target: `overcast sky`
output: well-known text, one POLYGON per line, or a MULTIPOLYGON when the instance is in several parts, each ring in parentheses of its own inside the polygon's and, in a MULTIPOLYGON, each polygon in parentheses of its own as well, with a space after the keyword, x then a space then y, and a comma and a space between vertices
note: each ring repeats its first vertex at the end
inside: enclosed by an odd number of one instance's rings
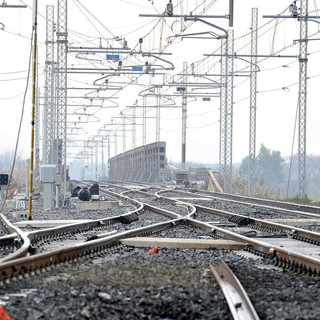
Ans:
MULTIPOLYGON (((114 36, 125 37, 128 42, 128 47, 139 49, 138 39, 144 37, 142 51, 157 50, 167 44, 168 37, 190 24, 177 19, 169 19, 159 22, 154 18, 143 18, 138 15, 142 13, 163 13, 167 0, 154 0, 153 4, 148 0, 116 0, 112 1, 98 0, 69 0, 68 7, 69 46, 106 46, 111 44, 116 47, 119 43, 111 40, 114 36)), ((299 67, 297 59, 287 58, 270 58, 259 61, 257 105, 257 150, 262 143, 272 150, 280 150, 283 157, 291 154, 298 95, 299 67)), ((0 7, 0 21, 5 27, 0 32, 1 49, 0 54, 0 151, 13 150, 19 123, 26 80, 32 23, 32 9, 6 9, 0 7)), ((235 4, 234 17, 235 51, 239 54, 250 54, 250 40, 251 10, 256 6, 259 10, 259 25, 258 54, 299 55, 299 45, 292 42, 299 37, 299 23, 293 19, 272 21, 261 16, 282 13, 290 5, 291 1, 281 0, 259 1, 237 0, 235 4)), ((197 101, 188 100, 187 160, 201 162, 219 162, 219 98, 212 98, 210 102, 202 102, 200 97, 197 101)), ((70 116, 71 126, 82 126, 83 130, 76 131, 76 139, 86 138, 85 132, 93 135, 128 105, 132 105, 138 99, 138 93, 152 83, 162 82, 164 76, 156 74, 154 78, 149 75, 130 77, 119 77, 111 79, 124 89, 116 93, 116 104, 104 104, 115 108, 103 108, 89 119, 89 123, 85 127, 77 116, 70 116), (125 84, 133 81, 137 85, 131 86, 125 84)), ((319 154, 320 116, 318 95, 320 84, 319 56, 320 48, 319 41, 309 41, 308 77, 307 128, 307 154, 319 154)), ((249 153, 249 77, 239 77, 234 79, 234 101, 233 160, 238 163, 249 153)), ((185 39, 176 41, 165 50, 173 56, 164 56, 176 66, 171 75, 178 74, 182 70, 184 60, 190 65, 204 58, 203 54, 220 53, 220 41, 212 39, 185 39)), ((181 109, 162 109, 162 114, 160 139, 167 142, 167 156, 169 160, 181 161, 181 109)), ((53 4, 56 11, 56 1, 40 0, 39 5, 39 85, 42 96, 44 92, 45 30, 45 6, 53 4)), ((28 158, 30 151, 31 130, 30 125, 31 101, 31 81, 26 101, 22 132, 19 145, 20 153, 28 158)), ((199 12, 212 2, 191 0, 185 1, 172 0, 177 14, 188 14, 197 7, 195 12, 199 12)), ((68 58, 68 66, 87 67, 91 66, 104 67, 110 66, 103 55, 89 57, 98 61, 81 60, 70 54, 68 58)), ((68 86, 75 87, 91 86, 101 75, 93 75, 69 74, 68 86)), ((224 15, 228 13, 228 0, 216 0, 205 15, 224 15)), ((219 57, 209 59, 199 66, 198 72, 220 73, 219 57)), ((155 112, 150 110, 147 129, 147 143, 155 142, 155 112)), ((213 31, 210 26, 198 22, 187 28, 186 33, 213 31)), ((309 34, 314 39, 319 38, 319 25, 313 22, 309 22, 309 34)), ((249 70, 249 64, 237 59, 235 63, 235 70, 249 70)), ((229 22, 225 19, 210 19, 210 22, 227 29, 229 22)), ((309 14, 317 15, 316 8, 320 1, 309 1, 309 14)), ((137 147, 142 141, 142 128, 138 125, 137 136, 137 147)), ((88 92, 84 91, 69 90, 69 96, 79 96, 88 92)), ((127 132, 127 149, 131 149, 131 135, 127 132)), ((20 0, 7 0, 7 4, 23 4, 20 0)), ((118 151, 122 152, 122 137, 118 137, 118 151)), ((23 2, 32 7, 33 1, 26 0, 23 2)), ((176 100, 177 106, 182 102, 179 96, 176 100)), ((70 107, 67 112, 73 113, 75 109, 70 107)), ((139 57, 143 63, 148 59, 139 57)), ((296 142, 293 153, 297 152, 296 142)), ((111 146, 112 156, 115 147, 111 146)), ((115 91, 105 94, 113 95, 115 91)), ((122 60, 127 58, 121 54, 122 60)), ((150 104, 156 101, 151 99, 150 104)))

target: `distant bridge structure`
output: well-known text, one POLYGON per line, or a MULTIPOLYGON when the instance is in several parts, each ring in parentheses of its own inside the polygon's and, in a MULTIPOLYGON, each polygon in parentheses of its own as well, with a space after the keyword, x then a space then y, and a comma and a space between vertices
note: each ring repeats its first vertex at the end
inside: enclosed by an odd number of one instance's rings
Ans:
POLYGON ((163 182, 165 173, 167 160, 166 159, 166 142, 159 141, 154 143, 138 147, 115 156, 109 159, 109 180, 124 181, 158 182, 163 182))

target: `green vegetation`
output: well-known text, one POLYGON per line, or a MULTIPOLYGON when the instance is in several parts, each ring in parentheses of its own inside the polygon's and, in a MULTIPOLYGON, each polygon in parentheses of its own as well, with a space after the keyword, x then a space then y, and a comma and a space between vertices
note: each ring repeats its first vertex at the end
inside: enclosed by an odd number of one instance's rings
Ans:
MULTIPOLYGON (((262 144, 259 153, 256 158, 256 175, 255 179, 256 191, 256 196, 266 198, 274 198, 280 196, 280 190, 279 186, 283 183, 284 177, 283 168, 284 160, 281 156, 280 152, 271 150, 267 148, 262 144)), ((235 175, 233 187, 235 192, 241 194, 248 194, 248 187, 249 165, 249 155, 243 159, 239 170, 237 174, 235 175)))
POLYGON ((295 197, 293 198, 286 198, 274 199, 277 200, 292 203, 304 205, 320 206, 320 199, 302 198, 295 197))

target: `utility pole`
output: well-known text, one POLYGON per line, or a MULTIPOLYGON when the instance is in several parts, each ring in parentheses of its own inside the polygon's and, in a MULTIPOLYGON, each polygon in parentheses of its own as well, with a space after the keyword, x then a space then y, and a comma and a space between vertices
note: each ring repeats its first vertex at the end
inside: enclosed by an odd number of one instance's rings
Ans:
POLYGON ((54 164, 54 148, 55 126, 56 123, 55 118, 54 88, 54 34, 55 30, 54 17, 54 6, 48 5, 46 8, 46 50, 45 73, 45 98, 43 116, 43 143, 42 158, 43 164, 54 164))
POLYGON ((57 186, 57 199, 61 200, 66 198, 66 152, 67 118, 67 49, 68 40, 67 17, 67 0, 58 0, 58 14, 57 37, 57 75, 58 79, 57 84, 57 137, 56 141, 57 159, 57 172, 61 180, 61 184, 57 186))
POLYGON ((37 21, 38 1, 34 0, 33 5, 33 19, 34 17, 33 26, 33 61, 32 59, 33 65, 33 75, 32 80, 33 78, 32 97, 32 109, 31 132, 31 143, 30 166, 30 170, 29 191, 29 201, 28 220, 32 220, 32 209, 33 187, 33 180, 34 158, 34 127, 35 119, 36 97, 36 85, 37 53, 37 21))
POLYGON ((258 69, 257 62, 257 42, 258 36, 257 32, 258 28, 258 11, 257 7, 252 9, 251 42, 251 49, 250 84, 250 111, 249 109, 250 116, 249 123, 250 127, 249 132, 249 167, 248 174, 249 172, 248 181, 248 193, 251 197, 255 195, 256 166, 256 101, 257 73, 258 69))

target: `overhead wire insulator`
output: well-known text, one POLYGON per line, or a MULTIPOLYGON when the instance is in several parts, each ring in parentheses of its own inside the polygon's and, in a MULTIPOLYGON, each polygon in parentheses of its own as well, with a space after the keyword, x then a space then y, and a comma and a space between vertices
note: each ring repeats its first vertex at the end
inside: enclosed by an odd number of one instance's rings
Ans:
POLYGON ((170 0, 168 4, 167 3, 166 12, 169 16, 171 16, 173 15, 173 7, 172 0, 170 0))

